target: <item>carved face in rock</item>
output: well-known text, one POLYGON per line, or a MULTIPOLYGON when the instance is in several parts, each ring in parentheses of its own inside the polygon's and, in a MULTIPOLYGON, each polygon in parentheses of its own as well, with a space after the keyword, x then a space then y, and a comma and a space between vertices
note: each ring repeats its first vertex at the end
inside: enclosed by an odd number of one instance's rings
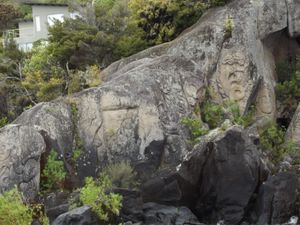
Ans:
POLYGON ((232 100, 237 101, 241 101, 245 96, 247 81, 247 73, 249 64, 246 59, 245 55, 241 52, 227 52, 225 56, 221 59, 222 63, 219 67, 218 72, 219 70, 219 82, 222 89, 224 95, 226 95, 222 97, 227 97, 232 100))
POLYGON ((257 115, 259 116, 270 115, 274 113, 275 109, 274 110, 275 104, 275 99, 274 94, 272 90, 268 85, 264 83, 259 89, 256 101, 257 109, 257 115))

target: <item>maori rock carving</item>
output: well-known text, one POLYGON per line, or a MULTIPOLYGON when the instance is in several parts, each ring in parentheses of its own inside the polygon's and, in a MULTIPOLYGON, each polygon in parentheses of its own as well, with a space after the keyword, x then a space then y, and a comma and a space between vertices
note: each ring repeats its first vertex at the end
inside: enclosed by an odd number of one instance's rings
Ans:
POLYGON ((222 52, 216 72, 213 77, 212 81, 211 81, 217 95, 212 97, 216 97, 219 102, 221 102, 226 99, 237 101, 240 107, 241 112, 244 112, 248 106, 251 95, 257 84, 258 79, 253 73, 251 61, 246 52, 243 48, 234 48, 232 49, 226 49, 222 52))
POLYGON ((256 100, 256 115, 258 118, 263 117, 274 117, 275 113, 275 97, 274 88, 270 87, 270 84, 267 84, 265 81, 261 86, 258 92, 256 100))

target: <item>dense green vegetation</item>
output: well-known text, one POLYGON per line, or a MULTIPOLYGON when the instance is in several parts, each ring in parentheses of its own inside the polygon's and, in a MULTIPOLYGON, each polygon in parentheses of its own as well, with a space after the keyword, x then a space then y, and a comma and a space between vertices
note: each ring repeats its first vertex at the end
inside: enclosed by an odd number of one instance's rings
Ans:
POLYGON ((278 83, 276 87, 276 95, 282 107, 282 116, 291 119, 297 107, 300 100, 300 57, 298 56, 294 61, 290 62, 283 62, 278 64, 276 69, 277 71, 278 79, 278 83))
POLYGON ((22 195, 16 188, 15 188, 8 191, 0 195, 0 224, 11 225, 31 225, 33 219, 37 219, 43 225, 47 225, 50 223, 49 222, 47 218, 43 213, 41 205, 32 205, 24 204, 22 199, 22 195))
POLYGON ((260 141, 262 149, 267 155, 270 160, 276 165, 282 161, 286 155, 292 155, 294 156, 294 161, 299 160, 295 158, 296 157, 295 152, 296 154, 296 146, 294 142, 292 141, 287 141, 287 143, 285 138, 286 130, 286 129, 279 126, 275 124, 274 124, 269 127, 260 131, 260 141))
POLYGON ((55 150, 51 150, 51 151, 47 159, 47 161, 45 167, 42 172, 41 185, 41 186, 42 191, 52 191, 58 189, 62 189, 64 185, 64 182, 66 174, 64 166, 64 162, 58 158, 58 155, 55 150))
POLYGON ((87 205, 91 207, 98 217, 103 224, 116 224, 115 221, 117 215, 118 217, 122 204, 121 202, 123 198, 119 195, 111 192, 106 193, 111 189, 112 185, 111 181, 106 174, 101 174, 99 179, 95 180, 91 177, 87 177, 85 181, 85 186, 80 189, 80 200, 83 205, 87 205))
POLYGON ((202 136, 208 133, 210 129, 214 129, 218 127, 224 128, 221 126, 227 118, 232 124, 242 125, 240 126, 246 127, 250 126, 254 121, 254 109, 251 107, 248 112, 243 115, 241 114, 239 106, 237 102, 231 101, 226 101, 222 104, 218 104, 211 101, 207 99, 200 107, 196 107, 192 116, 182 118, 181 123, 186 126, 189 132, 190 136, 190 142, 194 145, 197 141, 198 137, 202 136))

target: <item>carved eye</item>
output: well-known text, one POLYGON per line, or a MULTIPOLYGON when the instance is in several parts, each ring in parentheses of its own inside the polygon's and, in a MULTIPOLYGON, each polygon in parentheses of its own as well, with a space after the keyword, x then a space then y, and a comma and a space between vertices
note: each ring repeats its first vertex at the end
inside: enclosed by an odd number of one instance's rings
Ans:
POLYGON ((237 78, 235 73, 230 73, 228 76, 228 80, 235 80, 237 78))

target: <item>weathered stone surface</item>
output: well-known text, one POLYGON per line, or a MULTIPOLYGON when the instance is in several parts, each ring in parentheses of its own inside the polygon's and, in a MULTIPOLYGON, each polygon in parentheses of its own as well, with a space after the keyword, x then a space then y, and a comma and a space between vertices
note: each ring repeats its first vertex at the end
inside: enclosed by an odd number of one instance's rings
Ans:
POLYGON ((183 204, 189 206, 197 215, 201 220, 210 224, 214 224, 219 221, 224 220, 226 224, 239 224, 247 213, 248 206, 250 200, 254 195, 257 188, 267 177, 268 172, 260 157, 258 149, 256 137, 252 131, 244 130, 238 126, 233 126, 223 133, 219 131, 203 137, 201 141, 185 159, 178 168, 178 173, 163 176, 157 176, 142 186, 144 201, 153 201, 168 204, 183 204))
MULTIPOLYGON (((86 149, 91 152, 95 152, 98 160, 98 165, 103 165, 108 162, 114 161, 127 160, 144 165, 151 161, 152 167, 156 168, 160 165, 163 154, 170 163, 178 162, 183 156, 187 150, 186 145, 183 138, 184 136, 179 123, 180 119, 191 111, 191 106, 195 103, 197 90, 203 83, 202 79, 193 75, 198 70, 193 63, 183 58, 169 57, 163 57, 154 60, 149 64, 135 68, 124 74, 110 81, 100 88, 86 91, 76 96, 78 100, 79 124, 78 128, 86 149), (167 140, 173 140, 165 146, 167 140), (164 67, 168 67, 167 72, 164 67)), ((87 160, 86 165, 95 164, 87 160)), ((83 167, 80 171, 84 171, 83 167)))
MULTIPOLYGON (((262 39, 266 38, 266 37, 272 33, 279 31, 287 27, 288 19, 288 12, 286 2, 286 0, 278 0, 280 1, 274 0, 266 0, 262 1, 257 1, 252 3, 256 4, 258 8, 258 30, 259 38, 262 39)), ((296 5, 293 2, 294 6, 296 5)))
POLYGON ((96 225, 99 223, 93 219, 93 215, 90 207, 88 206, 83 206, 78 208, 77 208, 70 211, 59 216, 52 224, 53 225, 96 225))
POLYGON ((71 111, 69 105, 61 101, 54 101, 56 102, 41 103, 37 105, 30 110, 26 111, 17 118, 13 123, 16 124, 21 124, 29 126, 33 126, 42 133, 46 136, 45 138, 49 139, 48 148, 52 148, 58 151, 64 156, 72 153, 73 141, 73 124, 71 111))
POLYGON ((24 194, 25 200, 33 200, 39 190, 40 172, 40 161, 41 155, 45 150, 46 147, 43 138, 33 127, 17 125, 8 125, 0 130, 0 192, 5 191, 17 185, 24 194))
POLYGON ((195 149, 191 156, 183 163, 179 171, 188 180, 194 180, 194 183, 198 183, 198 191, 199 195, 196 206, 196 209, 200 217, 212 222, 216 222, 222 220, 229 224, 238 224, 243 219, 249 202, 256 189, 265 177, 266 172, 263 164, 261 160, 256 146, 246 132, 239 127, 234 126, 228 130, 223 134, 219 135, 212 141, 208 142, 205 146, 201 145, 195 149), (189 174, 190 170, 193 179, 189 174), (203 161, 202 157, 205 157, 205 161, 203 161), (196 164, 199 160, 199 165, 196 164))
POLYGON ((198 220, 197 218, 188 208, 184 207, 177 207, 160 205, 155 203, 147 203, 143 205, 144 217, 145 215, 144 221, 143 221, 145 225, 181 225, 185 224, 196 225, 202 225, 198 220))
POLYGON ((287 4, 288 12, 288 25, 289 33, 291 37, 299 37, 300 35, 300 2, 297 0, 286 0, 287 4))
POLYGON ((71 194, 67 192, 57 192, 55 193, 49 193, 51 194, 45 196, 44 199, 43 203, 44 201, 45 212, 47 216, 49 219, 50 224, 60 215, 69 211, 71 201, 76 202, 78 202, 75 200, 79 200, 79 195, 80 194, 76 193, 71 194))
MULTIPOLYGON (((50 147, 55 148, 67 158, 74 147, 74 131, 76 126, 78 136, 84 145, 84 152, 79 161, 78 171, 81 178, 90 175, 95 175, 97 171, 109 163, 128 159, 137 168, 149 175, 162 164, 168 167, 176 166, 184 157, 190 149, 185 141, 187 137, 183 131, 180 122, 181 118, 190 114, 195 104, 204 99, 205 88, 210 85, 215 93, 214 100, 221 102, 228 99, 237 101, 243 114, 253 102, 257 103, 257 116, 274 118, 275 112, 275 96, 274 92, 275 74, 274 45, 268 45, 268 39, 275 33, 285 31, 288 25, 288 9, 284 1, 264 0, 260 1, 248 0, 235 0, 225 6, 209 10, 199 21, 196 25, 186 31, 174 41, 149 49, 128 58, 114 63, 103 72, 107 81, 102 86, 86 90, 75 95, 72 101, 76 102, 78 113, 78 121, 74 123, 69 105, 62 99, 49 103, 42 103, 24 113, 14 123, 27 124, 45 132, 46 136, 50 136, 50 147), (229 21, 233 23, 231 28, 226 27, 229 21)), ((290 0, 289 8, 297 7, 299 3, 290 0)))
POLYGON ((299 184, 296 174, 288 173, 283 172, 270 177, 268 179, 260 188, 258 197, 256 211, 257 209, 258 219, 257 225, 263 225, 267 224, 274 225, 283 223, 289 220, 293 214, 294 216, 297 197, 297 191, 299 184))
POLYGON ((300 147, 300 105, 299 105, 295 112, 291 122, 288 128, 286 135, 286 139, 289 140, 294 140, 298 147, 300 147))
POLYGON ((144 216, 142 208, 143 208, 143 200, 140 192, 138 191, 129 190, 125 189, 114 189, 113 192, 121 195, 122 197, 122 207, 120 213, 120 218, 124 221, 138 222, 143 220, 144 216))

